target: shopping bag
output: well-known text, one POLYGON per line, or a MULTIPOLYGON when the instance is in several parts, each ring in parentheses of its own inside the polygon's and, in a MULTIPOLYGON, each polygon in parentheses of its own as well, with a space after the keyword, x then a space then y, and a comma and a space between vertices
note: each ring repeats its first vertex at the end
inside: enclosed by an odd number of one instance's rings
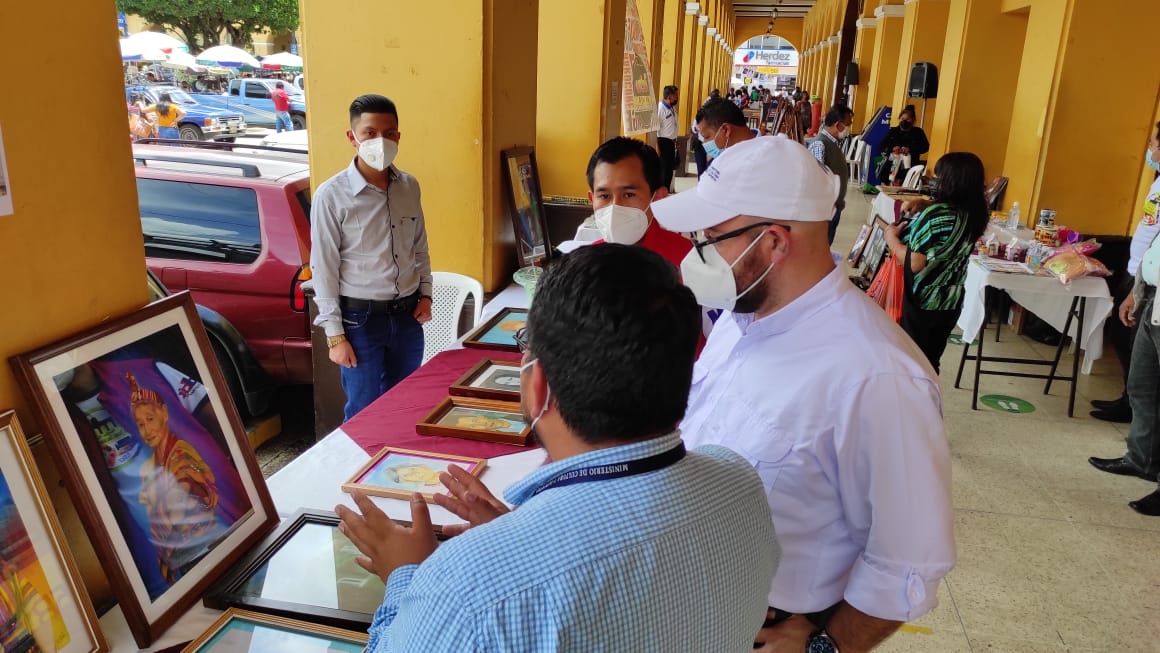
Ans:
POLYGON ((903 265, 890 253, 880 267, 867 291, 868 296, 881 306, 896 323, 901 320, 902 308, 905 290, 905 282, 903 265))

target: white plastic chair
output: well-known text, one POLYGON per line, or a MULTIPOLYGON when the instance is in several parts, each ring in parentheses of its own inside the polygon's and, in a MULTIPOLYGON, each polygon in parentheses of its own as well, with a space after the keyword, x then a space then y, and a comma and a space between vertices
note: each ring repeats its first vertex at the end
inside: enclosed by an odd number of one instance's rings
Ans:
POLYGON ((849 179, 854 180, 860 185, 863 182, 862 177, 862 161, 866 147, 866 143, 859 138, 854 148, 852 157, 847 158, 847 163, 849 167, 849 179))
POLYGON ((473 314, 467 329, 474 328, 481 316, 484 293, 482 284, 473 278, 461 274, 446 272, 433 272, 432 307, 432 319, 423 325, 424 335, 424 350, 423 363, 454 345, 460 336, 459 329, 460 319, 467 297, 472 296, 474 305, 473 314))
POLYGON ((912 189, 919 189, 921 185, 921 181, 925 170, 925 165, 920 164, 912 167, 907 171, 903 186, 912 189))

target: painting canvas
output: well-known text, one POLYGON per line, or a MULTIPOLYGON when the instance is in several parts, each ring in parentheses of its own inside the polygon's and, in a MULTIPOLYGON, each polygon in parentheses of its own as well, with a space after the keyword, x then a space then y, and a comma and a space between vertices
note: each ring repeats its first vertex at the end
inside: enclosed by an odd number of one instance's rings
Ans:
POLYGON ((517 247, 517 254, 520 267, 530 266, 548 257, 550 249, 547 237, 547 229, 534 149, 529 146, 501 152, 506 175, 517 247))
POLYGON ((530 427, 522 413, 518 402, 501 401, 469 397, 451 396, 441 402, 415 427, 419 434, 455 437, 526 446, 530 437, 530 427))
POLYGON ((277 651, 281 653, 363 653, 368 638, 365 633, 337 629, 294 620, 231 608, 200 637, 184 649, 182 653, 247 653, 261 651, 277 651))
POLYGON ((7 653, 21 651, 72 653, 88 653, 107 650, 91 605, 50 504, 48 496, 14 412, 0 413, 0 651, 7 653))
POLYGON ((527 427, 522 415, 516 412, 503 412, 472 407, 455 406, 439 419, 437 424, 459 428, 517 434, 523 431, 527 427))
POLYGON ((486 465, 485 459, 456 456, 388 447, 382 450, 347 482, 341 486, 344 491, 358 490, 367 494, 406 499, 416 492, 422 494, 428 502, 433 502, 433 494, 443 489, 438 476, 446 470, 449 464, 456 464, 475 476, 480 475, 486 465))
POLYGON ((169 625, 215 576, 275 525, 277 517, 244 430, 228 397, 210 346, 188 292, 159 301, 127 317, 16 359, 16 368, 46 427, 46 437, 67 485, 140 646, 146 646, 169 625))
POLYGON ((875 222, 866 243, 862 259, 858 269, 858 276, 867 279, 872 279, 876 273, 886 253, 886 242, 884 228, 886 223, 879 218, 875 218, 875 222))
POLYGON ((520 394, 520 367, 519 363, 490 359, 484 359, 474 366, 449 388, 449 393, 453 395, 476 397, 506 401, 518 401, 520 394))
POLYGON ((847 263, 852 266, 857 265, 871 230, 870 225, 862 225, 849 254, 847 258, 847 263))
POLYGON ((467 347, 516 352, 520 351, 515 339, 515 333, 526 326, 527 316, 527 310, 521 309, 505 308, 466 337, 463 345, 467 347))

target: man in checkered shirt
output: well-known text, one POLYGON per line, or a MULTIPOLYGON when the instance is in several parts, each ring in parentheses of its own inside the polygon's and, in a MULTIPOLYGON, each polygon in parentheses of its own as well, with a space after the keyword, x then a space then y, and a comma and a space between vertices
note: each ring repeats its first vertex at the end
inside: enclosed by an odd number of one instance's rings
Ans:
POLYGON ((475 479, 456 467, 441 478, 452 494, 436 500, 471 523, 437 549, 426 505, 418 494, 411 501, 414 529, 394 524, 364 496, 354 495, 362 515, 340 506, 341 528, 367 557, 360 562, 387 582, 386 596, 370 629, 369 651, 628 651, 737 652, 749 650, 765 616, 767 593, 779 553, 761 481, 742 457, 718 446, 685 452, 677 426, 685 412, 700 324, 699 305, 668 262, 645 248, 610 244, 576 250, 553 265, 540 280, 525 331, 516 337, 524 350, 520 404, 552 461, 506 491, 505 499, 519 508, 511 511, 475 479))

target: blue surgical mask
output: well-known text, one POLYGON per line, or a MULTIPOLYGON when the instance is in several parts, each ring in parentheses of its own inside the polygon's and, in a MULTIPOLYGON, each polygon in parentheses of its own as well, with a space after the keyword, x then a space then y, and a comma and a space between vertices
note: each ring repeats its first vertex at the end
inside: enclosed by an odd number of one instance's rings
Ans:
POLYGON ((716 144, 714 139, 703 140, 703 147, 706 153, 709 158, 716 158, 720 156, 722 150, 716 144))
POLYGON ((1160 161, 1154 160, 1152 156, 1152 151, 1150 147, 1146 154, 1146 163, 1147 167, 1155 171, 1160 172, 1160 161))

